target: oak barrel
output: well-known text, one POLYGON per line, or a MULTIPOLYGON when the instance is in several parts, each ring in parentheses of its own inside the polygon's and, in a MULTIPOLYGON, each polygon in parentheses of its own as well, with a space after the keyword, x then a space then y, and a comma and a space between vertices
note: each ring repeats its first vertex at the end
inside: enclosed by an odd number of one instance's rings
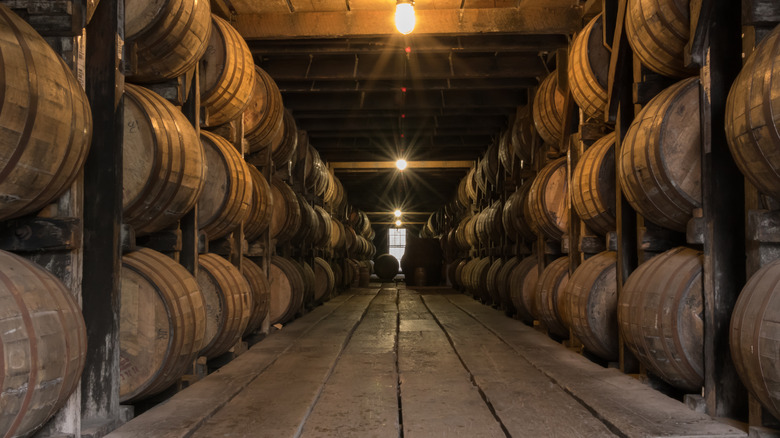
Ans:
MULTIPOLYGON (((87 351, 86 328, 79 306, 66 287, 53 275, 34 263, 8 252, 0 251, 0 327, 0 367, 2 371, 0 378, 0 428, 4 437, 27 436, 42 425, 63 406, 73 391, 78 387, 87 351)), ((0 17, 6 13, 5 7, 0 7, 0 17)))
POLYGON ((246 240, 250 242, 258 239, 261 235, 268 227, 271 220, 273 208, 273 200, 271 188, 266 179, 263 175, 255 166, 247 164, 252 183, 252 201, 250 211, 244 224, 244 231, 246 240))
POLYGON ((726 106, 726 133, 731 153, 740 170, 750 182, 762 192, 780 200, 780 134, 778 130, 780 123, 780 84, 780 65, 777 61, 780 56, 780 26, 776 26, 772 32, 765 37, 749 57, 730 90, 726 106))
POLYGON ((561 315, 573 333, 582 343, 588 351, 608 361, 614 361, 618 359, 617 296, 616 264, 617 258, 616 252, 610 251, 605 251, 586 259, 572 274, 563 293, 561 311, 561 315))
POLYGON ((678 231, 685 231, 688 220, 692 217, 692 210, 701 206, 701 134, 699 114, 699 78, 689 78, 669 87, 650 101, 637 116, 628 129, 618 157, 618 176, 624 194, 634 209, 655 224, 678 231))
POLYGON ((238 269, 225 259, 215 254, 208 253, 199 255, 199 265, 197 280, 202 294, 206 309, 206 331, 204 345, 199 355, 213 358, 225 353, 239 341, 246 330, 253 309, 252 294, 248 282, 238 269))
POLYGON ((527 197, 533 182, 528 181, 518 188, 507 198, 503 206, 502 213, 502 223, 506 232, 506 236, 512 240, 517 241, 521 239, 534 240, 536 236, 528 223, 528 219, 525 215, 525 206, 527 203, 527 197))
POLYGON ((203 346, 206 329, 206 312, 203 298, 197 281, 185 268, 166 255, 146 248, 126 254, 122 259, 120 298, 120 401, 139 400, 165 390, 187 371, 203 346))
POLYGON ((286 167, 288 162, 292 159, 298 146, 298 132, 295 121, 291 113, 285 110, 283 117, 283 134, 280 142, 276 148, 272 149, 272 158, 274 165, 277 169, 282 169, 286 167))
POLYGON ((569 280, 569 262, 568 257, 561 257, 546 266, 538 280, 536 290, 536 315, 539 320, 544 323, 549 332, 561 337, 568 337, 569 333, 568 328, 561 317, 561 298, 569 280))
POLYGON ((269 315, 271 324, 282 323, 286 322, 294 317, 303 304, 304 296, 304 280, 301 272, 299 268, 295 266, 295 262, 289 259, 278 256, 273 256, 270 266, 270 271, 268 276, 271 287, 270 304, 269 315))
POLYGON ((332 251, 341 252, 346 249, 346 232, 345 228, 342 223, 335 219, 331 219, 331 232, 330 247, 332 251))
POLYGON ((91 109, 82 88, 67 66, 36 31, 6 7, 0 4, 0 99, 0 128, 4 134, 0 138, 0 220, 18 217, 40 210, 69 188, 84 164, 91 143, 92 127, 91 109))
POLYGON ((568 76, 571 93, 574 100, 586 115, 600 120, 604 118, 604 111, 607 100, 607 90, 610 55, 603 42, 603 15, 600 14, 594 18, 577 34, 572 43, 568 67, 568 76))
POLYGON ((464 279, 467 288, 475 298, 477 298, 488 304, 492 304, 492 299, 487 290, 487 276, 491 263, 490 259, 486 257, 474 259, 464 270, 464 279))
POLYGON ((315 205, 314 209, 317 216, 317 221, 318 233, 314 243, 317 248, 326 249, 330 246, 332 229, 331 220, 331 215, 320 206, 315 205))
POLYGON ((532 105, 527 105, 518 108, 515 121, 511 129, 510 136, 510 146, 508 148, 514 155, 518 159, 527 164, 533 160, 534 147, 537 134, 537 130, 534 124, 533 109, 532 105))
POLYGON ((520 261, 508 274, 508 282, 510 286, 510 297, 520 319, 527 323, 532 323, 536 316, 536 289, 539 276, 537 265, 537 261, 535 257, 528 257, 520 261))
POLYGON ((392 254, 382 254, 376 258, 374 266, 375 273, 381 281, 388 282, 393 280, 399 271, 399 262, 392 254))
POLYGON ((263 269, 247 257, 242 258, 242 272, 249 286, 252 296, 252 310, 244 334, 249 334, 254 332, 260 328, 268 313, 270 297, 270 289, 271 287, 266 274, 263 269))
POLYGON ((250 51, 243 37, 225 20, 212 14, 212 30, 208 43, 208 47, 201 61, 200 76, 201 105, 206 111, 206 116, 202 121, 203 125, 210 127, 221 125, 240 117, 249 104, 252 97, 255 84, 255 65, 250 51))
POLYGON ((684 64, 686 46, 690 38, 690 16, 689 12, 690 0, 628 0, 627 5, 627 11, 625 21, 625 31, 627 39, 634 53, 644 66, 660 74, 672 77, 683 77, 695 74, 696 69, 685 69, 684 64))
POLYGON ((175 223, 195 205, 203 189, 206 176, 206 159, 204 150, 195 130, 182 112, 157 94, 140 86, 126 84, 124 104, 123 165, 123 222, 133 226, 136 234, 141 235, 160 230, 175 223))
POLYGON ((479 242, 488 247, 491 241, 496 242, 504 235, 502 220, 502 205, 500 201, 496 201, 491 205, 478 214, 475 225, 475 229, 479 242))
POLYGON ((204 129, 201 133, 201 140, 208 165, 205 184, 198 201, 198 224, 201 231, 205 232, 210 240, 218 239, 230 233, 249 217, 251 212, 250 208, 253 198, 252 176, 248 165, 243 159, 240 153, 225 139, 204 129))
POLYGON ((314 298, 315 302, 321 302, 330 297, 334 293, 336 282, 335 275, 332 268, 324 259, 315 256, 313 268, 316 280, 314 287, 314 298))
POLYGON ((504 263, 504 260, 500 258, 496 258, 490 265, 487 272, 486 281, 486 289, 488 294, 491 298, 493 304, 500 305, 502 301, 498 287, 497 277, 504 263))
POLYGON ((737 299, 731 318, 730 333, 730 342, 731 354, 739 376, 749 391, 776 417, 780 417, 780 390, 776 383, 780 378, 780 368, 778 368, 777 352, 779 347, 778 325, 780 309, 780 259, 764 266, 750 278, 737 299))
POLYGON ((545 142, 551 144, 558 144, 561 138, 563 128, 564 96, 558 89, 557 71, 553 71, 541 82, 533 102, 533 121, 537 131, 545 142))
POLYGON ((271 181, 271 190, 273 202, 273 206, 269 229, 271 238, 276 239, 278 243, 283 243, 288 241, 296 234, 301 223, 301 217, 300 206, 296 195, 292 188, 279 178, 274 177, 271 181))
POLYGON ((527 202, 525 206, 525 215, 531 226, 532 230, 541 232, 548 238, 554 240, 560 240, 567 229, 568 223, 568 207, 567 166, 566 157, 562 157, 546 165, 537 175, 532 184, 527 197, 527 202))
POLYGON ((243 114, 245 137, 249 145, 249 152, 259 152, 269 148, 273 149, 278 147, 281 142, 284 131, 283 121, 284 111, 281 94, 276 83, 267 73, 258 66, 254 66, 254 75, 255 85, 253 89, 253 94, 248 105, 243 114))
POLYGON ((296 245, 301 245, 305 242, 311 242, 315 236, 316 237, 318 222, 317 214, 314 209, 305 198, 302 194, 296 194, 299 209, 300 219, 300 224, 297 231, 292 238, 291 242, 296 245))
POLYGON ((663 253, 642 264, 629 276, 618 299, 618 324, 625 343, 642 363, 652 372, 671 385, 690 391, 699 392, 703 383, 703 336, 702 253, 682 246, 663 253))
POLYGON ((500 300, 501 307, 510 315, 514 315, 516 310, 511 298, 511 291, 514 285, 510 283, 510 275, 512 271, 521 261, 520 257, 514 256, 503 263, 496 277, 496 286, 500 300))
POLYGON ((208 2, 196 0, 125 0, 125 34, 132 63, 136 70, 129 75, 128 80, 141 83, 160 82, 178 77, 193 69, 198 61, 205 54, 212 32, 211 10, 208 2))
POLYGON ((615 133, 613 132, 601 138, 588 148, 581 157, 574 170, 571 181, 571 204, 581 219, 587 224, 590 229, 599 234, 604 235, 610 231, 615 230, 616 225, 615 158, 615 133))

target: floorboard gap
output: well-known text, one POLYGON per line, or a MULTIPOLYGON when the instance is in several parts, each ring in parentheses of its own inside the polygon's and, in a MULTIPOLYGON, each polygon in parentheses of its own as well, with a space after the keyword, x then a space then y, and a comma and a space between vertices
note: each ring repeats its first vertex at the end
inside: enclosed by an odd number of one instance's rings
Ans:
POLYGON ((397 383, 397 397, 398 411, 399 433, 399 438, 404 438, 403 413, 401 391, 401 377, 399 363, 399 350, 400 328, 401 311, 400 308, 400 292, 396 287, 396 298, 395 302, 397 311, 396 320, 396 331, 394 347, 395 361, 395 368, 397 383))

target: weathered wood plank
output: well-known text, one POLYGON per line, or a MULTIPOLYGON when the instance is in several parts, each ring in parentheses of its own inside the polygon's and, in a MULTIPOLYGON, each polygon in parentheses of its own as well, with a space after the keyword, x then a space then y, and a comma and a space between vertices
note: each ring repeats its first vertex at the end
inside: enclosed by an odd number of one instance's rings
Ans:
POLYGON ((515 351, 487 329, 449 301, 445 296, 423 295, 424 302, 452 340, 456 350, 474 377, 476 383, 486 395, 512 437, 526 436, 530 437, 553 436, 580 437, 614 436, 605 425, 562 389, 553 385, 550 379, 532 366, 515 351))
POLYGON ((339 316, 350 309, 345 305, 351 301, 353 295, 345 294, 333 299, 275 333, 254 346, 247 352, 209 376, 175 395, 169 401, 150 410, 110 434, 110 438, 146 438, 150 437, 169 438, 188 436, 221 409, 253 380, 267 369, 278 357, 291 349, 298 340, 315 330, 319 329, 321 323, 332 315, 339 316))
POLYGON ((504 317, 499 311, 488 308, 461 294, 447 297, 451 302, 471 315, 557 384, 575 397, 604 422, 624 436, 633 437, 659 436, 684 437, 704 436, 713 437, 747 437, 746 433, 736 428, 717 421, 707 415, 691 411, 685 405, 614 369, 604 368, 589 361, 582 356, 569 351, 540 333, 516 321, 504 317))
POLYGON ((300 338, 263 373, 262 377, 252 382, 191 436, 195 437, 238 436, 254 436, 260 431, 266 436, 293 436, 301 429, 325 382, 332 371, 347 341, 355 328, 360 322, 375 294, 354 296, 342 307, 343 311, 333 314, 319 324, 317 329, 300 338))
POLYGON ((26 217, 1 223, 0 226, 0 249, 19 252, 33 252, 80 249, 82 242, 81 220, 77 218, 54 218, 26 217))
POLYGON ((504 435, 500 425, 492 415, 475 387, 471 384, 468 372, 463 367, 444 334, 425 307, 417 293, 401 291, 399 301, 401 317, 398 351, 398 362, 401 384, 401 394, 403 418, 403 431, 406 438, 440 436, 495 437, 504 435))
POLYGON ((396 303, 397 289, 383 289, 369 308, 363 321, 356 330, 342 354, 334 371, 328 380, 312 412, 307 419, 302 432, 302 437, 399 437, 398 395, 398 376, 395 370, 398 309, 396 303))

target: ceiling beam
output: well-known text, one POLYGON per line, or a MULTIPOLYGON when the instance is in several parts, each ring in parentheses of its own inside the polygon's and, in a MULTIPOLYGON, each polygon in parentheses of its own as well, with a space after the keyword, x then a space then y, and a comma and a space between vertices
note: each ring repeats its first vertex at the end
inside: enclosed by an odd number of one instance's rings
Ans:
POLYGON ((462 108, 466 107, 471 108, 516 107, 527 103, 527 94, 520 90, 409 90, 405 93, 400 91, 344 92, 324 92, 316 94, 288 93, 282 94, 285 107, 294 110, 354 110, 413 109, 426 109, 437 110, 443 107, 462 108))
MULTIPOLYGON (((392 161, 351 161, 349 162, 329 162, 328 166, 336 171, 349 171, 354 170, 373 171, 387 169, 396 169, 396 163, 392 161)), ((409 161, 407 164, 407 169, 469 169, 474 166, 475 161, 460 160, 462 161, 409 161)))
MULTIPOLYGON (((517 107, 496 107, 494 108, 458 108, 428 109, 417 109, 409 108, 404 111, 407 117, 459 116, 507 116, 516 113, 517 107)), ((341 110, 319 111, 298 110, 294 112, 294 116, 297 121, 308 119, 327 119, 334 118, 341 119, 350 118, 365 119, 395 117, 399 117, 401 113, 397 110, 385 109, 387 110, 363 110, 359 111, 341 110)))
MULTIPOLYGON (((417 25, 411 37, 429 34, 452 35, 496 33, 519 34, 570 34, 581 28, 582 8, 567 2, 561 5, 546 6, 521 2, 517 8, 444 9, 420 9, 416 11, 417 25)), ((391 10, 355 10, 351 11, 278 13, 243 14, 237 15, 233 23, 245 39, 332 38, 343 38, 357 36, 397 35, 391 10)))
POLYGON ((465 79, 461 78, 417 79, 413 81, 397 79, 385 80, 372 80, 338 79, 329 80, 315 79, 276 79, 275 82, 282 93, 308 93, 362 91, 396 91, 404 87, 408 90, 485 90, 500 89, 525 90, 537 86, 539 82, 536 78, 519 78, 515 77, 505 78, 492 77, 465 79))

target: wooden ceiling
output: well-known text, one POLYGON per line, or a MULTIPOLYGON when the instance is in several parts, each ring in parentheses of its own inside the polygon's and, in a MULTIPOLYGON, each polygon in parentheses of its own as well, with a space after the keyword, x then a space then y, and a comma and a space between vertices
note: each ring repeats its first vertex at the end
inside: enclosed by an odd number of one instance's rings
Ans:
MULTIPOLYGON (((507 126, 509 118, 528 100, 528 90, 536 86, 554 63, 554 51, 567 46, 569 36, 581 26, 583 9, 578 0, 417 0, 417 27, 410 36, 400 36, 393 25, 395 0, 211 0, 214 12, 230 20, 246 39, 256 63, 274 78, 300 129, 307 130, 311 143, 326 161, 389 161, 403 156, 408 160, 475 160, 507 126)), ((344 186, 351 204, 366 211, 385 211, 401 205, 408 211, 433 211, 451 199, 467 169, 410 169, 402 174, 392 170, 361 171, 339 170, 337 174, 344 186)))

